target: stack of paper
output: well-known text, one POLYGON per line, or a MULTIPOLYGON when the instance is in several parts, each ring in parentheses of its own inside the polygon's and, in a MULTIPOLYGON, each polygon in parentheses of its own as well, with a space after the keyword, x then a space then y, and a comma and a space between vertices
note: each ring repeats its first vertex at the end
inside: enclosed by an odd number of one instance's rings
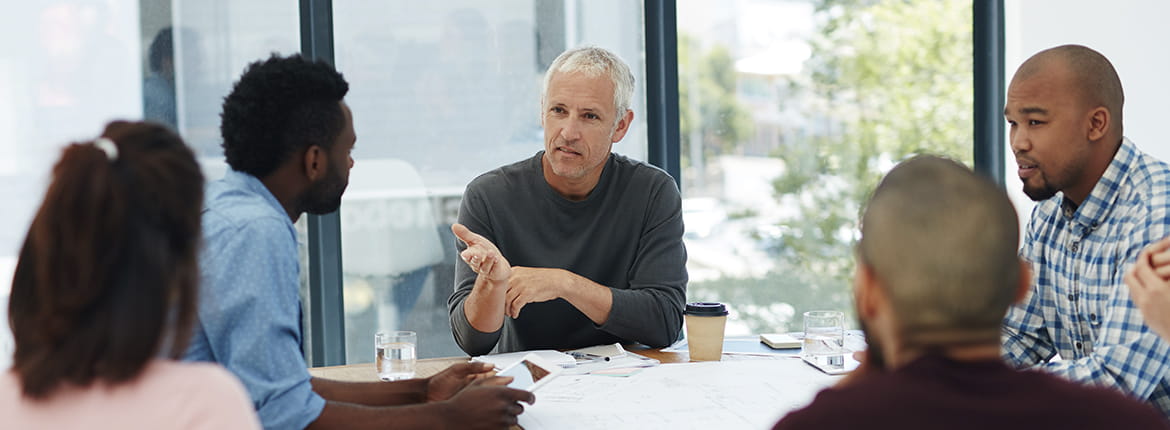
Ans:
POLYGON ((660 361, 627 351, 618 343, 607 345, 601 345, 568 351, 569 354, 577 358, 577 367, 564 373, 569 374, 589 374, 611 376, 631 376, 641 371, 642 368, 656 366, 660 361))
POLYGON ((572 350, 568 352, 572 356, 580 358, 597 358, 607 360, 624 357, 627 353, 619 343, 605 345, 600 345, 572 350))
POLYGON ((567 369, 565 374, 594 374, 612 376, 629 376, 637 373, 641 368, 657 366, 660 361, 627 351, 618 343, 608 345, 600 345, 563 352, 552 350, 537 350, 485 355, 474 357, 474 361, 491 363, 496 369, 503 369, 519 361, 527 354, 534 353, 546 361, 567 369))
POLYGON ((526 354, 533 353, 549 363, 555 364, 563 368, 570 368, 576 366, 576 359, 571 355, 554 350, 533 350, 508 353, 494 354, 475 357, 471 360, 489 363, 493 364, 498 369, 504 369, 513 364, 519 362, 526 354))

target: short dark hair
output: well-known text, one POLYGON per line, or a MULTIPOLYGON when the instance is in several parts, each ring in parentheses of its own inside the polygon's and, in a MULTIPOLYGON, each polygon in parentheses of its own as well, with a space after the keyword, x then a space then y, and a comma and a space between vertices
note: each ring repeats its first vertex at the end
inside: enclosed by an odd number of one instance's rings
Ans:
POLYGON ((221 131, 226 159, 231 168, 261 178, 268 176, 299 150, 314 145, 329 149, 344 127, 344 115, 339 104, 348 90, 348 85, 340 73, 325 62, 308 60, 297 54, 285 57, 274 54, 268 59, 250 64, 223 103, 221 131))
POLYGON ((9 309, 9 321, 15 342, 13 369, 19 375, 24 395, 36 399, 46 398, 63 385, 86 386, 98 380, 116 384, 134 379, 159 352, 178 359, 184 352, 197 307, 199 274, 197 260, 204 178, 191 150, 166 126, 150 123, 113 122, 106 127, 102 139, 91 143, 75 143, 65 148, 53 171, 52 182, 26 236, 14 273, 9 309))
POLYGON ((920 346, 977 340, 998 341, 1002 319, 1015 298, 1019 283, 1020 267, 1017 255, 1019 228, 1016 213, 1006 193, 989 179, 952 160, 934 156, 920 155, 897 164, 882 180, 874 192, 863 215, 858 252, 859 262, 870 267, 883 284, 897 315, 904 342, 920 346))
POLYGON ((1075 91, 1089 108, 1104 107, 1108 110, 1114 119, 1112 127, 1117 136, 1123 135, 1123 121, 1124 91, 1118 73, 1110 61, 1101 53, 1085 46, 1070 44, 1046 49, 1025 60, 1016 73, 1016 77, 1021 78, 1030 77, 1043 71, 1054 60, 1062 61, 1064 66, 1072 73, 1074 81, 1069 91, 1075 91))

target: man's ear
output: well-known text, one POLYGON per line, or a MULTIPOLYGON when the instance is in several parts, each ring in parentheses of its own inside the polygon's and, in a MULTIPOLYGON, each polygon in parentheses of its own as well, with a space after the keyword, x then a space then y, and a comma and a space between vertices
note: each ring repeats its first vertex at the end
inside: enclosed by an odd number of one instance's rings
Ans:
POLYGON ((307 179, 311 182, 317 181, 325 176, 328 165, 327 151, 317 145, 310 145, 305 151, 303 159, 305 175, 307 179))
POLYGON ((1023 259, 1017 259, 1020 266, 1018 283, 1014 303, 1018 303, 1026 299, 1031 289, 1032 278, 1031 269, 1031 264, 1023 259))
POLYGON ((1088 130, 1087 137, 1089 141, 1097 141, 1106 136, 1111 124, 1112 119, 1109 110, 1102 106, 1100 106, 1090 111, 1088 121, 1088 130))
POLYGON ((634 116, 633 110, 627 110, 625 114, 617 123, 614 131, 611 136, 611 143, 615 143, 620 141, 628 131, 634 116))
POLYGON ((872 267, 860 261, 856 263, 854 286, 854 292, 858 317, 864 321, 872 320, 878 312, 880 307, 879 303, 880 299, 879 295, 882 294, 881 288, 872 267))

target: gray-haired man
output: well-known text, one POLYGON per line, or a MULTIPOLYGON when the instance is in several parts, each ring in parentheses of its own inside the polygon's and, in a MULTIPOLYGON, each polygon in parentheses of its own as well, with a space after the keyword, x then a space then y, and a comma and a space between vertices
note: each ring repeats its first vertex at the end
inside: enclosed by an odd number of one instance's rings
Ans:
POLYGON ((611 52, 594 46, 567 50, 554 61, 545 76, 541 119, 545 137, 544 150, 525 160, 487 172, 471 182, 466 189, 454 231, 464 264, 457 264, 455 291, 449 299, 450 318, 456 342, 470 355, 486 354, 498 345, 499 352, 547 348, 571 348, 617 342, 638 342, 658 348, 671 344, 680 331, 687 278, 680 193, 670 176, 656 167, 610 152, 613 144, 624 138, 634 117, 629 107, 635 81, 626 64, 611 52))

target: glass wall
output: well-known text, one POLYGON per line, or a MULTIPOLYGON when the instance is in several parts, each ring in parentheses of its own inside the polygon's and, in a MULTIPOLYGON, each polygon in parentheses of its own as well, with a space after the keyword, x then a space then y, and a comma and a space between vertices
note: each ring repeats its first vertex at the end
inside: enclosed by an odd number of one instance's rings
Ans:
MULTIPOLYGON (((1082 44, 1100 52, 1112 62, 1120 77, 1125 94, 1124 119, 1124 133, 1142 150, 1161 160, 1170 161, 1170 145, 1161 124, 1170 114, 1170 106, 1164 102, 1170 98, 1170 85, 1166 84, 1165 76, 1170 76, 1170 56, 1165 55, 1165 41, 1170 39, 1170 27, 1165 26, 1164 17, 1170 14, 1170 3, 1139 0, 1118 0, 1104 4, 1089 0, 1060 1, 1056 0, 1005 0, 1005 78, 1009 83, 1018 66, 1030 56, 1044 49, 1065 44, 1082 44), (1117 31, 1120 26, 1131 30, 1117 31)), ((1014 158, 1006 144, 1005 182, 1023 220, 1029 216, 1034 203, 1023 194, 1014 158)))
POLYGON ((852 311, 853 244, 858 236, 857 221, 863 204, 881 176, 900 160, 919 153, 942 154, 972 165, 973 149, 972 5, 970 1, 730 0, 678 0, 679 74, 683 200, 690 277, 688 300, 717 300, 732 304, 728 334, 800 331, 803 311, 817 309, 852 311))
POLYGON ((144 0, 60 0, 39 2, 11 2, 3 7, 0 24, 8 37, 0 38, 0 199, 6 203, 0 217, 0 368, 7 368, 12 353, 7 322, 7 300, 17 253, 46 187, 51 166, 66 143, 95 138, 106 122, 116 119, 149 119, 174 126, 201 156, 208 179, 221 177, 224 169, 218 140, 218 117, 221 101, 246 64, 274 52, 289 53, 299 51, 298 9, 295 3, 271 0, 238 2, 224 0, 192 1, 144 0))
MULTIPOLYGON (((971 161, 971 2, 824 0, 678 0, 679 70, 684 205, 692 300, 719 300, 734 304, 729 333, 791 330, 804 309, 851 309, 849 290, 858 209, 880 174, 910 153, 941 153, 971 161)), ((542 72, 564 48, 590 43, 614 50, 631 64, 638 80, 633 128, 614 151, 644 160, 647 145, 642 2, 563 0, 501 0, 487 5, 469 0, 431 2, 351 0, 333 3, 336 65, 351 83, 350 102, 358 135, 356 162, 341 213, 347 343, 349 362, 370 361, 369 339, 378 328, 418 330, 422 357, 458 355, 447 321, 446 300, 453 287, 454 239, 449 233, 464 185, 481 172, 530 156, 542 148, 538 106, 542 72)), ((0 196, 6 203, 0 224, 0 305, 6 298, 17 249, 46 184, 50 164, 67 141, 92 138, 111 118, 145 118, 172 124, 197 151, 211 180, 224 171, 218 136, 219 103, 247 63, 274 53, 299 51, 298 4, 285 1, 59 0, 6 4, 0 22, 11 36, 0 41, 0 196)), ((1135 107, 1144 91, 1130 85, 1137 60, 1124 60, 1103 48, 1119 66, 1135 107)), ((0 367, 7 363, 7 330, 0 330, 0 367)), ((1128 115, 1136 142, 1156 142, 1138 134, 1139 116, 1128 115)), ((1009 30, 1013 10, 1032 10, 1009 2, 1009 30)))
POLYGON ((0 369, 7 368, 11 355, 11 340, 7 327, 7 299, 17 255, 32 217, 46 188, 50 170, 61 148, 71 141, 94 138, 109 119, 141 117, 142 73, 138 24, 139 12, 136 0, 96 2, 88 1, 12 2, 5 4, 0 23, 7 37, 0 38, 0 201, 4 201, 4 210, 0 212, 0 304, 4 305, 0 312, 0 369))
POLYGON ((372 362, 371 339, 376 330, 406 329, 419 332, 419 357, 462 355, 451 335, 446 304, 454 285, 455 239, 450 232, 465 185, 481 173, 531 156, 543 148, 539 102, 543 73, 555 57, 567 48, 589 43, 613 50, 631 65, 638 83, 634 99, 635 123, 614 151, 643 160, 646 152, 644 46, 641 2, 597 2, 574 0, 510 0, 485 3, 469 0, 434 2, 358 0, 333 3, 336 65, 352 85, 347 101, 353 111, 358 140, 354 154, 355 162, 341 212, 347 362, 372 362))

